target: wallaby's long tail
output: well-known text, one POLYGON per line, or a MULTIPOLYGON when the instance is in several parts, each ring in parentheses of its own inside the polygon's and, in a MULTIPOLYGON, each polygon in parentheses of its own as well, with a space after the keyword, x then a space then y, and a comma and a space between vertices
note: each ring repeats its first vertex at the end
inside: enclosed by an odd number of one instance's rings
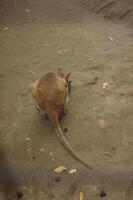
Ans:
POLYGON ((91 171, 92 169, 92 167, 81 159, 76 153, 72 147, 66 139, 62 132, 61 128, 59 127, 55 129, 59 140, 70 154, 77 160, 81 163, 86 167, 90 169, 91 171))
POLYGON ((91 170, 92 170, 92 167, 81 159, 76 153, 65 137, 63 134, 59 124, 58 117, 56 113, 57 112, 50 114, 49 117, 53 126, 56 131, 58 138, 61 143, 72 156, 78 161, 83 164, 83 165, 91 170))

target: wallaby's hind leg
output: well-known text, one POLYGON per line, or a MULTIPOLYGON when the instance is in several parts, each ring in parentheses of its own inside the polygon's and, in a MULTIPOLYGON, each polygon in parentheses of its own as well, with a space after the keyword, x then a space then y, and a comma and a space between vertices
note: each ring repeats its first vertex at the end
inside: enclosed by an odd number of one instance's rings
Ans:
POLYGON ((40 114, 43 119, 43 120, 47 120, 48 119, 48 115, 43 111, 42 110, 39 106, 39 105, 36 104, 36 107, 40 114))
POLYGON ((65 102, 64 105, 64 114, 66 114, 68 110, 68 107, 69 97, 67 97, 65 102))
POLYGON ((68 110, 68 108, 69 98, 68 93, 65 98, 64 105, 64 115, 66 115, 66 114, 68 110))
POLYGON ((44 112, 42 116, 43 120, 47 120, 48 119, 48 115, 45 113, 44 112))

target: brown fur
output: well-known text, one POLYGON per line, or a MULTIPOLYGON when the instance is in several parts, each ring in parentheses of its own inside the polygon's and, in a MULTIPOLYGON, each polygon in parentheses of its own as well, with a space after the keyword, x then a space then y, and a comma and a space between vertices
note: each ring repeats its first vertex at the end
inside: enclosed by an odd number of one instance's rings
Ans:
POLYGON ((31 84, 31 92, 33 96, 36 101, 37 106, 42 112, 47 114, 55 130, 60 141, 71 154, 74 157, 79 161, 90 169, 92 169, 92 167, 91 167, 79 158, 76 154, 76 153, 68 142, 65 138, 61 130, 60 126, 59 121, 62 117, 67 111, 67 106, 69 98, 70 86, 70 81, 69 79, 70 73, 66 75, 63 73, 61 69, 59 69, 57 73, 51 72, 47 73, 44 75, 38 80, 35 83, 31 84))

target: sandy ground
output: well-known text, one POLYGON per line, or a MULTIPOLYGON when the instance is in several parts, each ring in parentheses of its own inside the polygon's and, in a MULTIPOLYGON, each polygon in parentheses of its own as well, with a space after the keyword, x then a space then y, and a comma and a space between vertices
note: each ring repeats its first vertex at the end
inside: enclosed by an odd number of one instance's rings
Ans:
POLYGON ((122 20, 129 24, 129 25, 133 25, 133 1, 131 0, 97 0, 79 0, 80 5, 85 8, 89 11, 90 11, 99 15, 101 15, 105 17, 106 18, 113 20, 113 19, 122 20))
POLYGON ((0 128, 0 186, 0 199, 11 200, 19 199, 26 200, 57 200, 70 199, 75 200, 79 199, 80 192, 83 192, 83 200, 97 200, 101 199, 110 200, 129 200, 133 199, 132 179, 133 168, 133 124, 133 84, 133 29, 124 23, 112 22, 97 15, 93 15, 77 4, 66 0, 58 1, 39 0, 19 1, 1 1, 0 16, 0 128), (68 131, 65 135, 80 156, 94 167, 94 171, 90 171, 73 159, 59 143, 49 121, 44 122, 35 108, 33 100, 29 92, 29 84, 41 75, 49 71, 56 71, 59 67, 72 74, 72 90, 69 107, 69 112, 62 122, 62 129, 66 127, 68 131), (62 165, 66 166, 68 170, 70 169, 77 169, 77 173, 72 175, 67 172, 57 174, 53 172, 53 169, 62 165), (23 193, 23 198, 21 193, 15 194, 19 191, 23 193))

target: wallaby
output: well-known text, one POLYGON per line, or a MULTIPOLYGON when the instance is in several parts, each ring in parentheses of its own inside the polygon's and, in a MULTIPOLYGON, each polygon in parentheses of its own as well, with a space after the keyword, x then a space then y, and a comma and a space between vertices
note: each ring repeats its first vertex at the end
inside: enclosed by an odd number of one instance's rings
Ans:
POLYGON ((33 83, 31 85, 30 90, 34 99, 35 99, 37 107, 40 111, 42 114, 47 115, 51 123, 57 134, 59 140, 70 154, 77 160, 87 167, 87 168, 92 169, 92 167, 88 164, 83 161, 76 153, 64 136, 59 123, 60 119, 66 114, 69 100, 70 89, 71 89, 70 73, 69 72, 66 76, 63 72, 59 68, 57 72, 49 72, 44 75, 39 79, 33 83))

